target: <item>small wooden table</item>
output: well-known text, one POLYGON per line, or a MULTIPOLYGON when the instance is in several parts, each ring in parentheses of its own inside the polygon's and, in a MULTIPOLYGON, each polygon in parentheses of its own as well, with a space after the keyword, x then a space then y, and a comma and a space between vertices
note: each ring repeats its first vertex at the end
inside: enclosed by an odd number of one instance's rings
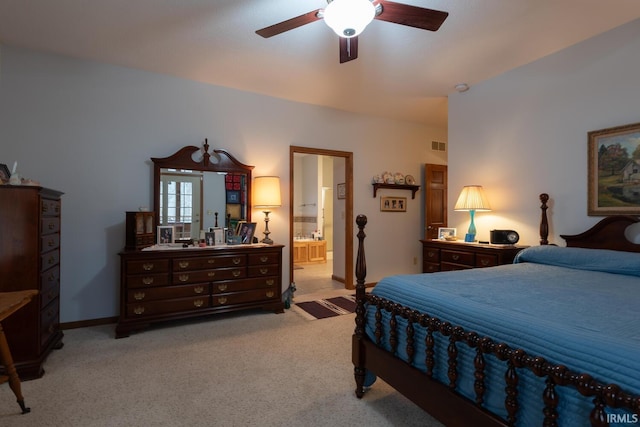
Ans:
POLYGON ((30 302, 34 296, 38 295, 38 290, 23 290, 25 291, 7 292, 0 293, 0 363, 5 366, 7 375, 0 377, 0 384, 8 381, 11 389, 15 395, 22 410, 22 414, 30 412, 30 408, 26 407, 24 403, 24 399, 21 392, 20 379, 15 368, 9 347, 1 322, 30 302))

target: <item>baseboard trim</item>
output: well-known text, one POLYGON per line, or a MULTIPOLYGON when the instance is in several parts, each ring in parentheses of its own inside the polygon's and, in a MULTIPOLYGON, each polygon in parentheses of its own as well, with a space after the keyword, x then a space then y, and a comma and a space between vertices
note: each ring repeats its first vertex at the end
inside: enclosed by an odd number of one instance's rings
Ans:
POLYGON ((102 325, 117 323, 118 317, 109 317, 107 318, 93 319, 80 321, 70 322, 65 322, 60 324, 60 329, 65 330, 102 325))
POLYGON ((343 283, 343 284, 346 283, 346 280, 342 277, 337 276, 332 274, 331 279, 338 282, 343 283))

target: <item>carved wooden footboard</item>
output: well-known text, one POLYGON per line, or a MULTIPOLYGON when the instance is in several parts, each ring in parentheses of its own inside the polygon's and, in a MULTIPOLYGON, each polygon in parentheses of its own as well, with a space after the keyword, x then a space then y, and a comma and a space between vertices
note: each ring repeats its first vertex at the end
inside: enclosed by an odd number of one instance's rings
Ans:
MULTIPOLYGON (((360 214, 356 220, 359 230, 357 237, 359 241, 356 269, 356 324, 352 342, 352 358, 356 383, 356 394, 360 399, 365 391, 365 375, 368 370, 375 374, 447 426, 518 426, 516 416, 519 406, 526 403, 519 401, 518 394, 519 370, 525 369, 531 371, 534 375, 545 379, 546 386, 540 398, 543 403, 544 426, 556 426, 558 419, 558 387, 571 387, 593 402, 589 418, 593 426, 609 426, 605 407, 622 408, 633 413, 630 418, 618 419, 627 422, 640 420, 640 396, 627 393, 616 385, 599 382, 587 373, 575 372, 562 365, 551 363, 543 358, 461 327, 365 292, 366 263, 364 247, 366 216, 360 214), (508 416, 503 420, 482 407, 488 384, 485 380, 485 357, 491 354, 504 363, 505 409, 508 416), (474 352, 473 369, 474 373, 473 400, 465 397, 456 390, 460 361, 458 357, 462 345, 474 352), (416 353, 415 330, 418 326, 426 329, 425 348, 426 372, 416 369, 411 363, 416 353), (365 335, 365 304, 375 311, 375 342, 365 335), (447 361, 436 361, 434 333, 448 340, 447 361), (391 353, 381 346, 383 330, 383 310, 390 313, 388 340, 391 346, 391 353), (406 352, 410 361, 402 360, 394 356, 398 346, 398 337, 401 333, 406 335, 406 352), (434 379, 433 370, 436 363, 446 365, 448 383, 444 384, 434 379), (401 332, 397 321, 406 318, 407 329, 401 332)), ((602 221, 605 225, 592 228, 610 234, 612 229, 624 231, 623 223, 629 224, 638 221, 632 217, 612 217, 602 221)), ((547 233, 546 198, 543 202, 543 222, 540 227, 541 233, 547 233)), ((600 238, 589 232, 577 236, 591 242, 600 238)), ((574 241, 575 236, 567 236, 574 246, 582 246, 574 241)), ((546 241, 546 235, 541 238, 541 243, 546 241)))

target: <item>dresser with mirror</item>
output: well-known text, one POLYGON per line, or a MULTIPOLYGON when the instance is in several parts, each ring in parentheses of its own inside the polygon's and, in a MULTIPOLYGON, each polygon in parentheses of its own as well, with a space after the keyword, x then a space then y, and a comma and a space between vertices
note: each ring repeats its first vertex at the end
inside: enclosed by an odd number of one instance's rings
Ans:
POLYGON ((159 243, 156 235, 155 244, 141 248, 129 245, 120 253, 121 265, 120 313, 116 331, 116 338, 126 337, 155 323, 249 309, 262 309, 280 313, 284 311, 282 296, 282 244, 224 244, 200 247, 197 243, 203 231, 222 228, 233 229, 238 221, 251 221, 251 200, 252 166, 243 164, 225 150, 216 149, 210 150, 206 139, 202 147, 188 146, 165 158, 151 158, 154 166, 154 224, 158 227, 171 227, 173 243, 159 243))

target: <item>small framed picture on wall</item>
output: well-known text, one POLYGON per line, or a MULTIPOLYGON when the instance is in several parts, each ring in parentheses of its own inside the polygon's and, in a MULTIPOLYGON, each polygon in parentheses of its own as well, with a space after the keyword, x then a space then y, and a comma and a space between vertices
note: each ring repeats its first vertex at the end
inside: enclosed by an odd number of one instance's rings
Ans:
POLYGON ((380 197, 380 211, 385 212, 406 212, 406 208, 407 198, 405 197, 380 197))

